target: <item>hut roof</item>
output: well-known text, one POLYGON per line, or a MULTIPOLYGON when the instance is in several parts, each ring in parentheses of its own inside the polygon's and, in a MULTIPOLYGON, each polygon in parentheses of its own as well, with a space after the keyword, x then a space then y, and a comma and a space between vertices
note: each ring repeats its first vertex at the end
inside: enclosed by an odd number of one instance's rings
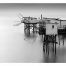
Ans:
POLYGON ((45 17, 42 19, 49 20, 61 20, 58 18, 45 18, 45 17))
POLYGON ((48 22, 45 24, 60 24, 56 22, 54 23, 48 22))

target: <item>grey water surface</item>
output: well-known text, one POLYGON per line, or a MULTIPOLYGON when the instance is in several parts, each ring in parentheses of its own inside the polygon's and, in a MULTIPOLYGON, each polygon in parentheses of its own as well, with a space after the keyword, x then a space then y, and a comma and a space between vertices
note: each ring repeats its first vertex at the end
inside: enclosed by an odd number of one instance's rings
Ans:
POLYGON ((45 53, 44 55, 43 48, 43 40, 41 35, 35 33, 34 35, 31 31, 31 33, 30 36, 26 36, 24 33, 24 25, 23 24, 17 27, 11 25, 6 27, 2 26, 0 30, 0 62, 5 62, 9 63, 7 62, 15 63, 13 62, 17 63, 16 62, 22 63, 26 62, 27 63, 34 63, 32 62, 36 63, 40 63, 53 62, 66 62, 66 47, 65 42, 66 44, 66 38, 64 38, 64 46, 63 43, 63 38, 62 37, 64 36, 60 36, 60 44, 59 46, 58 36, 57 39, 57 43, 58 41, 57 47, 57 51, 56 55, 53 54, 51 49, 50 48, 50 53, 48 57, 45 53))

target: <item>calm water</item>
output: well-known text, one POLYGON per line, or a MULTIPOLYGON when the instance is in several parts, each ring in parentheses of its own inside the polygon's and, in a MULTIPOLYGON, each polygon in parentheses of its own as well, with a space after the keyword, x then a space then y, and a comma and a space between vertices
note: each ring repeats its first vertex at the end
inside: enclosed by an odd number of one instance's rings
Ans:
MULTIPOLYGON (((0 30, 0 62, 30 62, 28 63, 33 62, 37 63, 52 62, 66 62, 66 44, 65 46, 66 42, 66 38, 64 38, 64 47, 63 44, 63 39, 61 35, 60 38, 60 45, 57 44, 57 52, 56 56, 54 55, 53 54, 51 49, 50 48, 50 53, 48 57, 45 53, 44 55, 43 49, 42 36, 40 36, 37 34, 32 34, 32 32, 30 38, 29 36, 25 36, 24 33, 23 28, 24 30, 23 25, 19 26, 12 26, 12 25, 7 27, 5 25, 4 29, 3 26, 0 30)), ((57 37, 57 42, 59 42, 58 39, 57 37)))

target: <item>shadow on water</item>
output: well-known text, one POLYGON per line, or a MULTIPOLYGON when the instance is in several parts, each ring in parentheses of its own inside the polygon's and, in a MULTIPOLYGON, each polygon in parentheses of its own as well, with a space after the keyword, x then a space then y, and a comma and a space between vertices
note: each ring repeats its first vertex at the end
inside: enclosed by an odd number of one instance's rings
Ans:
MULTIPOLYGON (((44 50, 43 50, 43 59, 42 60, 43 63, 58 63, 58 62, 66 62, 66 58, 65 58, 66 57, 66 47, 65 47, 65 44, 66 43, 65 40, 66 40, 66 35, 59 35, 57 36, 57 39, 60 39, 60 45, 59 45, 59 40, 56 47, 56 54, 54 53, 53 44, 52 42, 48 43, 48 48, 49 48, 49 55, 48 52, 46 53, 46 52, 44 52, 44 50)), ((38 37, 36 33, 30 33, 29 35, 28 33, 25 34, 25 38, 28 39, 30 41, 30 40, 33 40, 35 42, 37 38, 37 37, 39 38, 40 37, 40 39, 42 40, 41 42, 43 42, 43 38, 44 36, 41 35, 41 36, 38 37)), ((46 47, 45 47, 46 48, 46 47)), ((46 50, 45 51, 46 51, 46 50)))
POLYGON ((37 36, 37 34, 35 33, 30 33, 32 34, 26 33, 25 32, 25 37, 28 38, 36 38, 37 36))
POLYGON ((62 40, 63 44, 62 42, 63 46, 65 44, 66 36, 65 34, 61 35, 58 35, 59 43, 60 46, 62 40))
POLYGON ((30 33, 25 33, 24 36, 24 40, 27 41, 31 41, 35 42, 37 38, 37 34, 36 33, 32 33, 28 34, 30 33))
MULTIPOLYGON (((57 59, 57 57, 55 53, 54 55, 53 47, 53 43, 48 43, 49 47, 48 46, 49 50, 49 53, 43 51, 44 60, 42 61, 45 63, 56 63, 57 59)), ((45 47, 44 46, 44 48, 45 48, 45 47)))
POLYGON ((44 57, 44 63, 56 63, 57 58, 56 55, 51 54, 50 56, 46 55, 44 57))
POLYGON ((66 38, 66 35, 64 33, 63 35, 59 35, 57 36, 61 39, 66 38))
MULTIPOLYGON (((60 44, 64 45, 64 48, 57 47, 59 46, 59 40, 57 46, 56 45, 57 48, 56 49, 57 53, 55 55, 53 48, 53 43, 48 43, 49 53, 48 55, 47 53, 43 51, 43 57, 42 62, 47 63, 51 63, 62 62, 66 62, 66 60, 64 60, 64 58, 65 58, 66 59, 65 56, 66 58, 66 52, 65 45, 66 35, 58 35, 57 38, 60 39, 60 44), (63 43, 61 43, 62 40, 63 43), (64 57, 63 59, 63 55, 64 57)), ((37 38, 37 37, 40 38, 36 35, 39 35, 35 33, 26 33, 24 34, 25 36, 25 41, 27 39, 29 41, 33 40, 33 42, 35 42, 37 38)), ((42 35, 40 36, 41 42, 43 42, 44 38, 43 40, 44 35, 43 37, 42 35)), ((63 47, 63 46, 62 45, 62 47, 63 47)))
POLYGON ((44 63, 58 63, 59 62, 59 63, 65 63, 66 62, 66 46, 65 43, 66 43, 66 35, 58 35, 58 38, 60 38, 60 45, 59 45, 59 43, 57 44, 57 46, 56 46, 56 54, 54 54, 54 52, 53 52, 53 43, 48 43, 49 46, 49 54, 47 54, 45 51, 43 51, 43 58, 44 58, 43 61, 44 63), (61 46, 60 46, 61 45, 61 46))

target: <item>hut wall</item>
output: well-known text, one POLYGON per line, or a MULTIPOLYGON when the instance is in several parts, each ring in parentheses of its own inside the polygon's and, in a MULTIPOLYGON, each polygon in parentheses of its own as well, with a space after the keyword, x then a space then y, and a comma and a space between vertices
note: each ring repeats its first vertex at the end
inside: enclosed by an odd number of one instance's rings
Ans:
POLYGON ((53 35, 57 34, 57 25, 55 24, 46 24, 46 35, 53 35))

